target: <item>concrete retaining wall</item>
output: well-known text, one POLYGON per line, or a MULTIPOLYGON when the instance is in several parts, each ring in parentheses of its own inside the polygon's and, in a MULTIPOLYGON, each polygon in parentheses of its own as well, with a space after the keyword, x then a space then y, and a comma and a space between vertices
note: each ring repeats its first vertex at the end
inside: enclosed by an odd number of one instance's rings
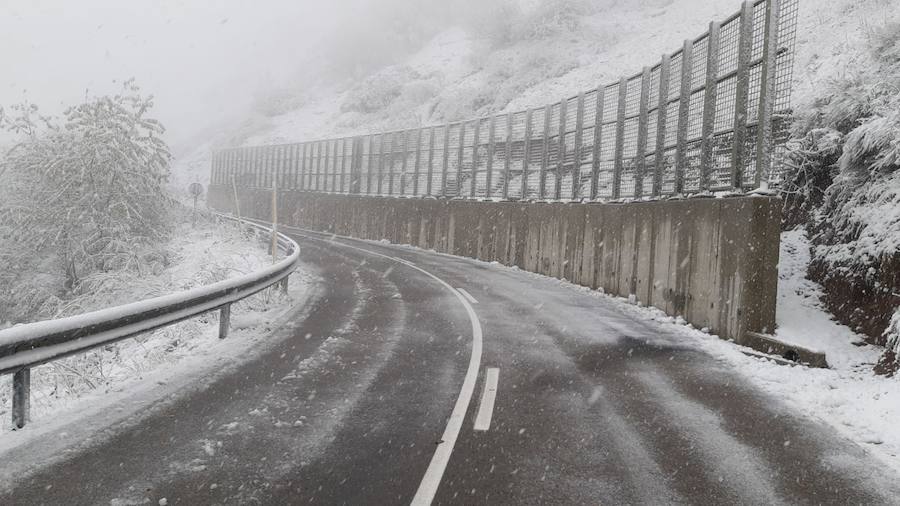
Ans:
MULTIPOLYGON (((283 191, 279 197, 279 221, 284 224, 364 239, 389 241, 487 261, 495 261, 622 296, 634 295, 637 299, 727 339, 744 342, 745 333, 774 331, 781 200, 776 197, 742 197, 719 199, 695 199, 619 204, 518 203, 405 199, 283 191)), ((240 195, 242 215, 270 220, 271 192, 244 189, 240 195)), ((233 213, 233 198, 226 187, 212 186, 209 192, 209 207, 233 213)))

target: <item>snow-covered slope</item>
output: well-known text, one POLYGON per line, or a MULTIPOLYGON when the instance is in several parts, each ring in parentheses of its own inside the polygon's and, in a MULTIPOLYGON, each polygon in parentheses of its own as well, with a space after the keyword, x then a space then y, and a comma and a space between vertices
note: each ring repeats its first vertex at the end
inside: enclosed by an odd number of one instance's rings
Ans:
MULTIPOLYGON (((709 21, 726 17, 741 8, 738 0, 643 0, 635 2, 598 2, 587 0, 574 28, 549 30, 549 34, 498 43, 496 34, 512 21, 499 17, 473 27, 449 26, 405 61, 378 70, 363 79, 326 83, 295 90, 295 96, 281 101, 289 107, 247 118, 240 127, 226 131, 179 160, 175 166, 175 186, 180 189, 188 182, 208 180, 208 152, 215 147, 309 140, 450 121, 486 114, 542 105, 639 71, 645 65, 654 64, 663 53, 675 51, 684 40, 706 31, 709 21)), ((817 98, 817 85, 838 74, 847 60, 858 57, 853 50, 870 35, 872 30, 898 16, 891 0, 800 0, 796 68, 793 87, 794 103, 801 108, 817 98)))

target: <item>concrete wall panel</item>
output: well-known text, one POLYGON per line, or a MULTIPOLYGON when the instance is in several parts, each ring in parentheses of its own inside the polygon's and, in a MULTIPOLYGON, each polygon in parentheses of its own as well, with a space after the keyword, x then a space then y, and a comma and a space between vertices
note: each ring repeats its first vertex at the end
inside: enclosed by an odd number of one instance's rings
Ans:
MULTIPOLYGON (((279 193, 279 222, 290 225, 371 240, 387 240, 486 261, 495 261, 623 296, 633 295, 637 300, 728 338, 741 342, 746 332, 770 332, 774 330, 781 199, 770 197, 703 198, 623 204, 534 204, 387 198, 325 194, 292 190, 279 193)), ((271 191, 241 190, 238 196, 243 216, 271 221, 271 191)), ((214 186, 209 189, 208 206, 226 212, 234 212, 234 197, 230 187, 214 186)))

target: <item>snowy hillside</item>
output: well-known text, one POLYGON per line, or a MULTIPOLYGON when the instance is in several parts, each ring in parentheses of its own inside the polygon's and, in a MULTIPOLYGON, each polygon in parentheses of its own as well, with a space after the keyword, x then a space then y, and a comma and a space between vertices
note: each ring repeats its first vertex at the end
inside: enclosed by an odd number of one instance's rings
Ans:
MULTIPOLYGON (((467 26, 449 26, 403 62, 378 69, 362 79, 337 82, 320 81, 317 85, 295 89, 288 98, 282 93, 268 102, 260 102, 256 112, 238 127, 224 130, 212 141, 176 161, 174 187, 180 188, 190 181, 208 181, 208 154, 214 147, 309 140, 443 122, 542 105, 640 71, 643 65, 653 65, 662 54, 677 50, 683 40, 705 32, 710 21, 724 18, 741 8, 737 0, 645 0, 638 2, 604 2, 585 0, 569 0, 536 4, 525 2, 514 13, 487 11, 482 22, 467 26), (509 25, 526 27, 512 32, 509 25)), ((801 109, 816 100, 817 84, 838 74, 847 60, 856 57, 854 51, 875 29, 897 16, 889 0, 827 0, 800 2, 793 101, 801 109)))

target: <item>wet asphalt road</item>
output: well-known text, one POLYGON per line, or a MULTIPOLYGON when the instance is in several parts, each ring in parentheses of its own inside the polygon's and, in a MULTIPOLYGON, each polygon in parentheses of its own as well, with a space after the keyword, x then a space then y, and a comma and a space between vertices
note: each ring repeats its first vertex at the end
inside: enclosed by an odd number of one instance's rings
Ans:
POLYGON ((789 407, 756 391, 724 364, 650 322, 635 321, 606 300, 581 293, 551 280, 463 259, 303 232, 297 233, 306 266, 322 280, 305 316, 274 332, 278 345, 202 390, 192 391, 121 432, 5 488, 0 504, 158 504, 164 497, 167 504, 408 504, 416 494, 440 445, 452 411, 459 401, 473 351, 473 323, 460 296, 442 283, 406 264, 358 248, 409 261, 455 288, 463 288, 477 301, 470 304, 483 331, 483 348, 472 397, 443 473, 439 472, 434 504, 886 504, 896 501, 897 481, 859 447, 842 439, 829 428, 800 418, 789 407), (488 431, 472 429, 483 391, 486 367, 500 370, 496 400, 488 431))

